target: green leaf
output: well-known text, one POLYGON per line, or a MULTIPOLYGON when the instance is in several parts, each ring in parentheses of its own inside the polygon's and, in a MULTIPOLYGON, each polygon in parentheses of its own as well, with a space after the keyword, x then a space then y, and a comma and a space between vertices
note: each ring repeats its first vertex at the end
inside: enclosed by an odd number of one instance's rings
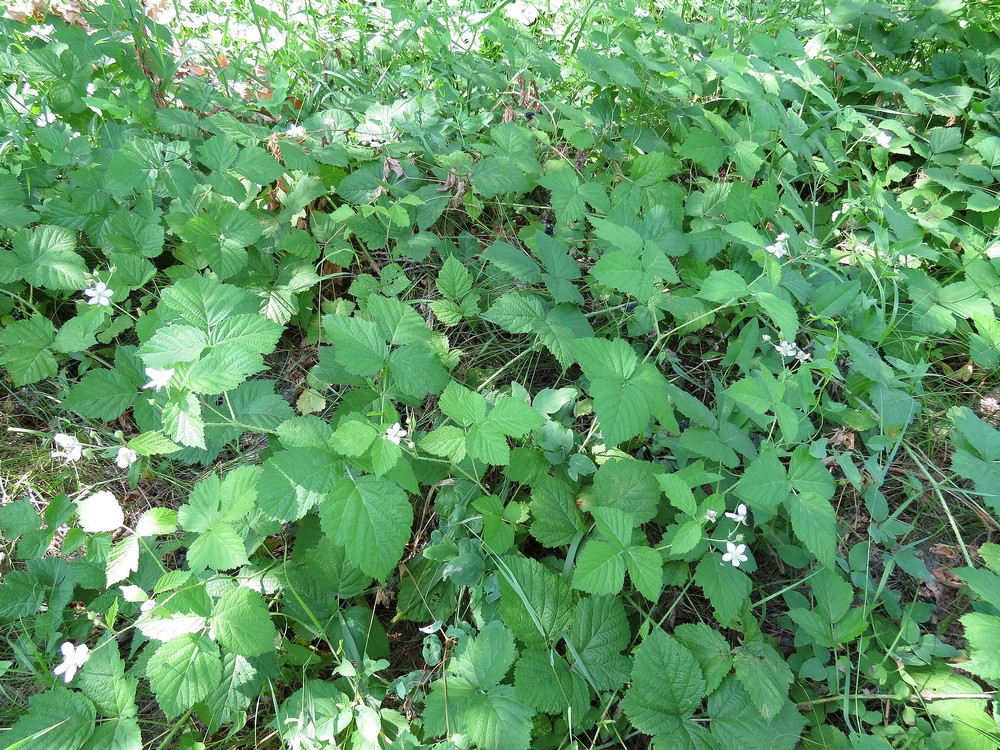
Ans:
POLYGON ((349 318, 342 316, 326 315, 323 319, 323 328, 334 346, 336 361, 350 373, 366 377, 371 377, 378 373, 388 361, 389 350, 385 341, 379 334, 375 323, 359 318, 349 318))
POLYGON ((548 713, 561 713, 570 710, 573 717, 581 716, 589 706, 589 691, 586 683, 578 672, 572 670, 564 657, 547 650, 530 649, 521 654, 515 670, 515 696, 531 708, 548 713))
POLYGON ((432 340, 432 334, 426 322, 412 307, 394 298, 387 298, 380 295, 370 295, 365 304, 365 312, 370 315, 377 328, 379 336, 383 339, 396 346, 419 343, 427 344, 432 340))
POLYGON ((761 641, 751 641, 735 651, 734 664, 736 678, 746 691, 755 707, 760 711, 765 720, 773 720, 788 701, 788 690, 794 679, 793 673, 784 660, 772 647, 761 641))
POLYGON ((446 298, 455 301, 459 301, 473 290, 473 280, 471 275, 464 265, 454 256, 449 256, 442 265, 435 283, 440 294, 446 298))
POLYGON ((779 330, 783 339, 793 342, 799 327, 797 316, 794 307, 787 301, 767 292, 758 292, 753 296, 771 319, 773 323, 779 330))
POLYGON ((506 435, 517 438, 522 438, 529 432, 542 426, 545 420, 540 414, 525 402, 513 397, 506 397, 499 400, 489 412, 486 423, 506 435))
POLYGON ((223 344, 230 346, 238 346, 257 353, 266 354, 272 353, 283 331, 283 327, 260 314, 239 314, 224 319, 211 329, 208 341, 213 346, 223 344))
POLYGON ((566 580, 546 568, 536 560, 515 556, 497 558, 501 598, 500 611, 501 618, 519 640, 530 646, 545 647, 559 637, 568 625, 577 598, 566 580))
MULTIPOLYGON (((519 281, 530 284, 542 283, 541 270, 536 261, 522 251, 503 241, 499 241, 494 243, 482 253, 482 257, 519 281)), ((538 299, 532 295, 522 295, 518 293, 508 293, 500 298, 501 300, 512 296, 527 296, 538 299)))
POLYGON ((27 712, 17 720, 9 730, 0 735, 0 748, 28 748, 43 747, 47 750, 80 750, 93 733, 96 717, 94 705, 79 693, 60 686, 32 697, 27 712))
POLYGON ((545 476, 532 488, 530 509, 533 520, 530 526, 530 532, 541 544, 551 548, 568 545, 587 528, 568 485, 556 478, 545 476))
POLYGON ((630 685, 622 704, 625 714, 641 732, 652 735, 666 734, 677 731, 681 719, 690 716, 700 706, 705 693, 705 681, 697 661, 688 649, 676 639, 657 628, 646 637, 636 654, 630 685))
POLYGON ((593 503, 595 507, 616 508, 629 514, 634 520, 635 525, 653 520, 658 511, 661 494, 660 487, 651 464, 647 462, 629 458, 607 460, 599 469, 594 477, 593 492, 593 503))
POLYGON ((147 663, 146 672, 151 687, 161 708, 168 719, 173 719, 208 696, 218 684, 222 674, 222 667, 217 646, 204 635, 186 634, 158 646, 147 663))
POLYGON ((72 388, 62 402, 62 406, 79 415, 85 417, 107 421, 115 420, 132 404, 136 396, 136 387, 120 374, 114 371, 101 369, 88 372, 77 385, 72 388))
POLYGON ((55 376, 58 364, 49 348, 55 340, 55 328, 48 319, 39 314, 34 314, 31 318, 10 323, 0 332, 0 347, 4 348, 0 362, 8 371, 15 385, 19 387, 55 376))
POLYGON ((821 564, 828 566, 834 565, 839 537, 836 513, 829 501, 809 492, 802 492, 787 497, 784 502, 792 523, 792 527, 796 535, 821 564))
POLYGON ((963 616, 961 621, 965 629, 966 643, 971 659, 959 665, 962 670, 978 676, 995 684, 1000 682, 1000 651, 996 648, 1000 640, 1000 617, 981 613, 971 613, 963 616))
POLYGON ((137 709, 135 700, 138 681, 134 676, 125 676, 125 664, 120 655, 117 642, 111 637, 103 638, 99 645, 90 652, 90 656, 80 672, 79 686, 86 697, 93 702, 102 715, 109 717, 135 716, 137 709))
POLYGON ((733 662, 732 650, 724 637, 715 629, 704 623, 686 623, 677 626, 672 634, 690 650, 700 665, 706 681, 706 693, 711 694, 721 683, 731 670, 733 662))
POLYGON ((540 298, 532 294, 513 292, 501 296, 489 309, 483 317, 511 333, 533 333, 544 320, 545 316, 545 311, 540 298))
POLYGON ((320 516, 324 531, 347 550, 349 558, 366 573, 378 579, 384 579, 397 563, 409 538, 413 520, 413 509, 404 490, 388 479, 362 475, 356 479, 346 478, 336 483, 320 509, 320 516))
POLYGON ((199 276, 194 276, 174 283, 162 292, 161 304, 193 325, 201 328, 210 329, 226 319, 241 314, 258 314, 259 298, 237 286, 222 284, 212 279, 199 276))
POLYGON ((573 588, 594 594, 619 594, 624 584, 625 570, 624 552, 605 542, 590 538, 577 555, 572 582, 573 588))
POLYGON ((626 552, 626 561, 629 575, 635 588, 647 599, 654 603, 658 601, 663 591, 663 559, 657 551, 647 546, 636 545, 628 548, 626 552))
POLYGON ((208 338, 205 333, 192 326, 179 324, 160 327, 149 341, 140 347, 137 353, 147 367, 160 369, 170 368, 179 363, 196 362, 208 345, 208 338))
POLYGON ((777 716, 769 721, 762 716, 744 689, 735 678, 730 677, 709 697, 707 714, 712 718, 711 727, 713 738, 713 746, 719 750, 791 750, 798 746, 800 734, 806 719, 800 715, 794 704, 787 700, 777 716))
POLYGON ((706 174, 714 177, 726 159, 726 150, 724 145, 716 135, 701 129, 692 129, 683 143, 677 147, 678 154, 685 158, 690 159, 700 166, 706 174))
POLYGON ((507 685, 497 686, 484 693, 467 681, 459 677, 438 680, 432 684, 431 691, 426 700, 424 714, 425 731, 432 736, 440 736, 449 731, 461 733, 476 747, 500 750, 527 750, 530 744, 532 711, 514 697, 514 689, 507 685))
POLYGON ((472 184, 483 198, 490 199, 502 194, 527 192, 532 187, 524 172, 514 160, 505 157, 497 156, 491 156, 484 159, 473 168, 472 179, 472 184))
POLYGON ((460 385, 455 381, 450 381, 441 396, 439 403, 442 412, 453 420, 466 427, 482 422, 486 416, 487 406, 486 400, 482 395, 460 385))
POLYGON ((274 650, 276 631, 266 604, 260 594, 245 587, 239 586, 224 593, 215 604, 211 620, 218 642, 230 651, 248 657, 263 655, 274 650))
POLYGON ((734 489, 735 494, 752 508, 774 512, 784 499, 788 497, 790 488, 786 476, 786 471, 773 448, 767 447, 761 449, 759 456, 746 469, 734 489))
POLYGON ((481 426, 473 425, 469 430, 466 442, 466 447, 469 457, 496 466, 506 466, 509 462, 510 452, 506 437, 497 429, 487 423, 481 426))
POLYGON ((171 439, 180 444, 186 446, 205 449, 205 425, 202 418, 201 403, 194 394, 182 392, 170 398, 164 406, 162 414, 163 429, 171 439))
POLYGON ((31 286, 54 290, 80 290, 88 285, 87 268, 82 257, 75 252, 76 240, 74 232, 64 227, 48 225, 41 225, 32 230, 22 229, 15 233, 12 240, 13 252, 0 254, 0 281, 6 275, 8 282, 22 278, 31 286), (4 268, 10 269, 7 274, 2 273, 4 268))
POLYGON ((567 640, 567 648, 576 670, 580 672, 596 691, 618 689, 629 677, 630 660, 620 653, 628 646, 631 634, 621 599, 617 597, 585 597, 574 607, 567 640))
POLYGON ((227 523, 219 523, 218 525, 203 532, 189 545, 187 556, 190 569, 197 572, 209 568, 220 571, 233 569, 248 563, 244 538, 227 523))
POLYGON ((637 385, 629 383, 617 384, 610 380, 598 380, 591 383, 590 392, 594 399, 594 409, 601 426, 601 430, 605 443, 610 447, 615 446, 642 433, 649 425, 651 414, 644 394, 637 385))
POLYGON ((711 603, 717 620, 722 627, 729 627, 749 599, 751 589, 751 581, 744 573, 728 563, 722 563, 720 557, 710 554, 701 559, 697 567, 694 581, 700 586, 711 603))
POLYGON ((501 621, 495 620, 485 626, 476 637, 466 640, 464 647, 458 650, 448 666, 450 672, 464 679, 481 690, 487 690, 500 684, 515 660, 514 637, 501 621))
POLYGON ((466 440, 466 433, 458 427, 447 425, 439 428, 429 433, 420 440, 420 447, 434 455, 446 457, 456 463, 464 459, 466 452, 465 444, 466 440))
POLYGON ((106 586, 109 587, 124 580, 132 573, 138 570, 140 553, 139 548, 139 539, 137 535, 129 535, 116 543, 108 555, 105 568, 106 586))

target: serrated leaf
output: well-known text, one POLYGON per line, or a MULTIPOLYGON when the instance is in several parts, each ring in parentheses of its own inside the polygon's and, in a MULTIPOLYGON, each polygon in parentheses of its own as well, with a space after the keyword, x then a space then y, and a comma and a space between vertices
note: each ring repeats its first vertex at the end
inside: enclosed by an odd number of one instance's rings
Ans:
POLYGON ((53 290, 79 290, 87 287, 87 268, 82 257, 75 252, 76 244, 75 234, 67 228, 51 225, 41 225, 32 230, 23 229, 16 232, 12 240, 13 250, 11 254, 19 266, 17 275, 32 286, 53 290))
POLYGON ((180 393, 168 400, 163 409, 162 416, 163 428, 170 438, 180 444, 185 446, 205 449, 205 425, 201 415, 201 403, 193 393, 180 393))
POLYGON ((565 579, 553 573, 536 560, 515 556, 497 558, 501 598, 500 611, 501 617, 516 637, 529 646, 543 647, 556 639, 567 628, 576 600, 576 596, 565 579))
MULTIPOLYGON (((541 270, 536 261, 522 251, 503 241, 499 241, 494 243, 482 253, 482 257, 491 263, 520 281, 529 284, 541 283, 542 279, 541 270)), ((500 298, 503 299, 512 295, 517 296, 523 296, 516 293, 510 293, 500 298)))
POLYGON ((619 594, 624 584, 625 572, 625 561, 623 551, 606 542, 590 539, 583 547, 576 558, 572 582, 573 588, 594 594, 619 594))
POLYGON ((90 656, 80 672, 79 685, 82 691, 95 705, 102 715, 109 717, 134 716, 137 710, 135 700, 138 680, 130 675, 125 676, 125 664, 119 653, 117 642, 112 638, 106 638, 90 652, 90 656))
POLYGON ((624 711, 635 727, 646 734, 659 735, 677 731, 681 719, 691 715, 701 703, 705 693, 705 683, 700 667, 692 654, 676 639, 657 628, 643 642, 636 654, 631 680, 632 684, 627 692, 622 704, 624 711))
POLYGON ((499 400, 487 416, 486 423, 506 435, 517 438, 522 438, 529 432, 542 426, 545 420, 540 414, 525 402, 513 397, 506 397, 499 400))
POLYGON ((634 586, 646 599, 654 603, 658 601, 663 591, 663 559, 657 551, 647 546, 637 545, 628 548, 625 553, 628 572, 634 586))
POLYGON ((225 592, 214 605, 211 621, 218 642, 230 651, 248 657, 258 656, 274 650, 276 631, 266 604, 260 594, 247 588, 240 586, 225 592))
POLYGON ((135 535, 129 535, 115 544, 108 555, 105 568, 106 580, 106 586, 110 587, 124 580, 132 573, 138 570, 139 560, 139 538, 135 535))
POLYGON ((260 314, 238 314, 224 319, 211 329, 208 340, 211 345, 226 344, 232 346, 238 346, 262 354, 272 353, 283 331, 283 327, 260 314))
POLYGON ((630 515, 636 524, 644 523, 654 518, 658 510, 661 494, 659 485, 651 463, 629 458, 621 458, 607 461, 599 468, 594 478, 593 491, 593 502, 596 507, 616 508, 630 515))
POLYGON ((200 533, 196 539, 190 544, 187 555, 189 566, 194 571, 200 571, 209 568, 220 571, 234 569, 248 562, 244 538, 228 524, 220 523, 212 528, 200 533))
POLYGON ((789 485, 784 467, 772 448, 763 448, 758 458, 749 465, 734 489, 735 494, 752 508, 773 512, 789 494, 789 485))
POLYGON ((530 528, 531 534, 542 544, 550 548, 568 545, 587 528, 568 485, 558 479, 545 476, 532 488, 530 510, 533 519, 530 528))
POLYGON ((146 672, 151 687, 164 714, 170 719, 175 718, 209 695, 217 685, 222 673, 222 667, 217 646, 204 635, 188 634, 159 645, 148 661, 146 672))
POLYGON ((575 667, 596 691, 617 689, 628 679, 630 660, 620 653, 628 646, 631 634, 620 597, 584 597, 574 609, 567 639, 567 648, 575 667))
POLYGON ((1000 640, 1000 617, 981 613, 972 613, 962 616, 961 621, 965 629, 965 636, 971 659, 961 663, 960 669, 983 678, 995 684, 1000 682, 1000 651, 996 648, 1000 640))
POLYGON ((204 332, 192 326, 179 324, 159 328, 149 341, 140 347, 137 353, 147 367, 156 368, 170 368, 179 363, 196 362, 208 345, 208 339, 204 332))
POLYGON ((380 295, 370 295, 365 304, 365 312, 370 315, 377 328, 380 337, 391 344, 398 346, 410 344, 431 342, 432 333, 424 319, 410 306, 394 298, 387 298, 380 295))
POLYGON ((805 719, 790 701, 786 701, 776 717, 769 721, 764 718, 753 704, 745 691, 735 678, 730 677, 709 697, 707 714, 712 718, 711 726, 713 746, 721 750, 791 750, 798 746, 805 719))
POLYGON ((446 415, 463 426, 469 426, 482 422, 485 417, 487 409, 487 402, 482 395, 460 385, 455 381, 451 381, 442 394, 438 405, 446 415))
POLYGON ((796 535, 821 564, 830 566, 834 564, 839 538, 836 513, 829 501, 808 491, 786 497, 784 503, 792 523, 792 527, 796 535))
POLYGON ((527 750, 530 744, 532 711, 514 697, 514 689, 507 685, 498 686, 484 693, 463 678, 455 677, 447 680, 439 680, 433 683, 425 705, 424 715, 425 731, 433 736, 443 735, 450 730, 464 735, 477 747, 499 750, 527 750))
POLYGON ((81 694, 60 686, 32 697, 27 712, 17 720, 9 730, 0 735, 0 742, 4 748, 43 747, 47 750, 80 750, 94 732, 96 712, 93 704, 81 694))
POLYGON ((710 554, 702 558, 697 567, 694 581, 700 586, 712 605, 717 620, 722 627, 729 627, 749 599, 751 588, 750 579, 742 572, 730 564, 721 562, 721 558, 710 554))
POLYGON ((301 446, 294 449, 279 452, 265 461, 258 487, 258 504, 261 510, 273 518, 283 522, 297 520, 326 499, 338 476, 335 454, 323 448, 301 446))
POLYGON ((549 713, 565 713, 569 708, 572 716, 581 716, 589 705, 589 690, 581 675, 571 669, 565 658, 548 650, 529 649, 519 657, 515 671, 515 696, 531 708, 549 713))
POLYGON ((56 335, 54 326, 46 317, 36 313, 31 318, 10 323, 0 333, 0 344, 4 350, 0 359, 0 364, 7 368, 15 385, 19 387, 56 375, 57 365, 55 358, 49 348, 54 342, 56 335))
POLYGON ((106 421, 113 421, 132 405, 137 393, 136 386, 117 372, 110 370, 94 370, 86 374, 77 385, 72 388, 62 402, 62 406, 81 416, 106 421))
POLYGON ((532 294, 511 292, 502 296, 490 307, 483 317, 511 333, 532 333, 536 331, 538 325, 544 321, 545 311, 540 298, 532 294))
POLYGON ((788 701, 788 690, 794 679, 793 673, 784 660, 772 647, 760 641, 752 641, 737 650, 734 655, 735 676, 750 697, 754 705, 768 721, 773 720, 788 701))
POLYGON ((500 156, 488 156, 472 168, 472 184, 483 198, 490 199, 502 194, 527 192, 532 187, 524 172, 514 160, 500 156))
POLYGON ((323 320, 323 327, 333 345, 337 362, 349 372, 364 377, 373 377, 388 362, 389 350, 385 340, 381 337, 374 322, 358 318, 349 318, 342 316, 326 315, 323 320))
POLYGON ((689 649, 699 663, 706 681, 706 693, 711 694, 721 683, 731 670, 733 661, 732 650, 723 635, 713 628, 704 623, 686 623, 677 626, 672 634, 689 649))
POLYGON ((166 288, 161 295, 161 304, 195 326, 209 329, 226 319, 235 315, 258 313, 259 298, 241 288, 232 285, 222 284, 212 279, 199 276, 194 276, 177 282, 166 288))
POLYGON ((429 433, 420 440, 420 447, 434 455, 446 457, 456 463, 464 459, 466 452, 465 446, 466 436, 465 432, 456 426, 445 425, 429 433))
POLYGON ((457 652, 448 667, 450 672, 464 679, 481 690, 487 690, 499 684, 513 664, 515 653, 513 636, 501 621, 495 620, 485 626, 478 635, 467 640, 464 647, 457 652))
POLYGON ((145 432, 128 441, 128 447, 135 451, 142 456, 146 456, 175 453, 183 448, 168 438, 160 432, 154 431, 145 432))
POLYGON ((346 548, 350 559, 364 571, 377 579, 384 579, 397 563, 409 538, 413 520, 413 509, 404 490, 388 479, 369 476, 362 476, 355 479, 345 478, 335 484, 326 500, 320 507, 320 517, 325 532, 346 548))

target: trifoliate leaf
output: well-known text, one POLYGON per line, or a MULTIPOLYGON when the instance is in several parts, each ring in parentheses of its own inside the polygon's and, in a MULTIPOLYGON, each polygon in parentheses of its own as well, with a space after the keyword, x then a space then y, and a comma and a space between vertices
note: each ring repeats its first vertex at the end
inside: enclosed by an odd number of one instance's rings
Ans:
POLYGON ((262 354, 272 353, 283 331, 282 327, 260 314, 239 314, 224 319, 211 329, 209 336, 209 343, 213 345, 224 344, 241 347, 262 354))
POLYGON ((425 320, 410 306, 395 298, 387 298, 380 295, 371 295, 366 301, 364 309, 376 325, 379 336, 390 343, 397 346, 418 343, 428 343, 432 337, 432 333, 425 320))
POLYGON ((299 519, 313 507, 325 500, 338 476, 336 456, 325 448, 297 447, 295 449, 278 452, 265 461, 258 488, 258 504, 261 510, 276 520, 285 522, 299 519))
POLYGON ((194 571, 200 571, 209 568, 220 571, 233 569, 248 563, 244 538, 228 524, 220 523, 216 526, 201 533, 189 546, 187 555, 190 568, 194 571))
POLYGON ((707 715, 711 717, 711 730, 713 738, 713 746, 719 750, 791 750, 799 744, 799 738, 805 721, 792 702, 787 701, 774 719, 768 721, 752 703, 749 696, 736 679, 730 676, 708 699, 707 715))
POLYGON ((487 320, 511 333, 534 333, 545 318, 545 309, 540 298, 534 294, 511 292, 500 297, 483 316, 487 320))
POLYGON ((487 416, 486 423, 505 435, 517 438, 522 438, 529 432, 542 426, 545 420, 539 413, 525 402, 513 397, 506 397, 499 400, 487 416))
POLYGON ((659 735, 677 731, 682 718, 690 716, 701 703, 705 693, 705 682, 700 667, 691 652, 679 641, 657 628, 643 641, 636 654, 631 680, 632 684, 623 701, 623 710, 635 727, 646 734, 659 735))
POLYGON ((197 361, 208 344, 208 339, 205 333, 192 326, 179 324, 159 328, 149 341, 142 345, 137 352, 147 367, 156 368, 172 368, 175 364, 197 361))
POLYGON ((151 687, 164 714, 172 720, 204 698, 217 686, 223 672, 217 646, 204 635, 186 634, 158 646, 147 664, 146 672, 151 687))
POLYGON ((259 298, 243 289, 232 285, 222 284, 212 279, 199 276, 194 276, 174 283, 162 292, 160 304, 196 327, 210 329, 224 320, 240 314, 258 314, 259 298))
POLYGON ((413 523, 413 509, 404 490, 389 479, 370 476, 342 479, 335 484, 320 508, 320 516, 324 531, 345 547, 351 560, 367 573, 375 578, 384 579, 400 559, 413 523))

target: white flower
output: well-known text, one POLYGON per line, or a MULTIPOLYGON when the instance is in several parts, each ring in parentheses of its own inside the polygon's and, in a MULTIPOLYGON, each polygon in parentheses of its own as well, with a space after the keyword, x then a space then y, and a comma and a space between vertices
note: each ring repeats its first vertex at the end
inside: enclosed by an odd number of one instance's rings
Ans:
POLYGON ((116 460, 116 465, 122 469, 127 469, 137 460, 138 456, 136 452, 128 447, 123 446, 118 449, 116 460))
POLYGON ((722 557, 723 562, 730 562, 733 566, 738 568, 742 562, 745 562, 749 559, 745 553, 746 545, 742 544, 737 545, 732 542, 728 541, 726 543, 727 551, 722 557))
POLYGON ((715 523, 717 519, 718 513, 716 510, 711 509, 706 511, 704 518, 708 523, 715 523))
POLYGON ((383 439, 387 440, 397 445, 399 445, 402 439, 407 436, 407 431, 401 427, 400 423, 396 423, 387 429, 385 436, 383 434, 383 439))
POLYGON ((288 137, 293 138, 303 138, 306 134, 303 126, 298 124, 292 124, 287 128, 285 132, 288 137))
POLYGON ((168 385, 175 371, 173 368, 165 369, 160 369, 148 367, 144 371, 146 376, 150 378, 150 382, 143 386, 143 389, 153 388, 157 392, 168 385))
POLYGON ((53 670, 55 675, 62 675, 65 683, 71 682, 75 675, 78 669, 82 667, 87 661, 90 655, 89 648, 86 644, 82 644, 78 647, 70 642, 64 642, 60 649, 63 656, 63 662, 53 670))
POLYGON ((55 450, 51 451, 51 457, 56 458, 62 458, 68 461, 78 461, 82 456, 83 446, 77 438, 67 434, 59 433, 53 436, 53 441, 61 450, 55 450))
POLYGON ((111 303, 111 299, 114 293, 104 282, 96 282, 92 288, 84 290, 83 294, 89 298, 87 304, 94 305, 109 306, 111 303))
POLYGON ((41 127, 54 123, 57 119, 56 115, 50 112, 45 112, 36 117, 36 126, 41 127))
POLYGON ((793 342, 786 341, 781 341, 780 343, 774 346, 777 352, 783 356, 795 357, 799 351, 798 348, 793 342))
POLYGON ((726 512, 725 516, 735 521, 737 525, 742 524, 746 524, 748 509, 745 504, 739 504, 736 513, 726 512))
POLYGON ((634 11, 634 16, 637 18, 646 18, 650 17, 650 12, 642 7, 636 7, 634 11))
POLYGON ((795 355, 798 360, 799 361, 804 363, 808 362, 812 359, 811 355, 803 350, 799 349, 795 355))
POLYGON ((124 522, 124 515, 118 501, 110 491, 104 490, 92 494, 77 503, 78 523, 81 529, 89 533, 112 532, 120 528, 124 522))
POLYGON ((788 233, 780 233, 775 239, 774 243, 765 247, 765 251, 779 259, 789 255, 789 252, 785 244, 789 237, 788 233))
POLYGON ((892 136, 885 131, 879 131, 875 137, 876 143, 883 148, 888 148, 892 141, 892 136))

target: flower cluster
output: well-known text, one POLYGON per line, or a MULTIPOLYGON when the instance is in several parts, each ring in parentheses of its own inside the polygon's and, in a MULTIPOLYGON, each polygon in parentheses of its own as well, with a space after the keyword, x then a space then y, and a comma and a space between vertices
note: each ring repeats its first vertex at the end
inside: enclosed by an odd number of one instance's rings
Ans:
POLYGON ((789 237, 788 233, 780 233, 775 239, 774 243, 766 246, 765 251, 779 260, 789 255, 789 252, 785 244, 789 237))
MULTIPOLYGON (((794 357, 801 362, 808 362, 813 358, 810 354, 801 348, 793 341, 782 340, 777 344, 772 344, 775 350, 783 357, 794 357)), ((771 336, 764 334, 761 339, 766 342, 771 342, 771 336)))

